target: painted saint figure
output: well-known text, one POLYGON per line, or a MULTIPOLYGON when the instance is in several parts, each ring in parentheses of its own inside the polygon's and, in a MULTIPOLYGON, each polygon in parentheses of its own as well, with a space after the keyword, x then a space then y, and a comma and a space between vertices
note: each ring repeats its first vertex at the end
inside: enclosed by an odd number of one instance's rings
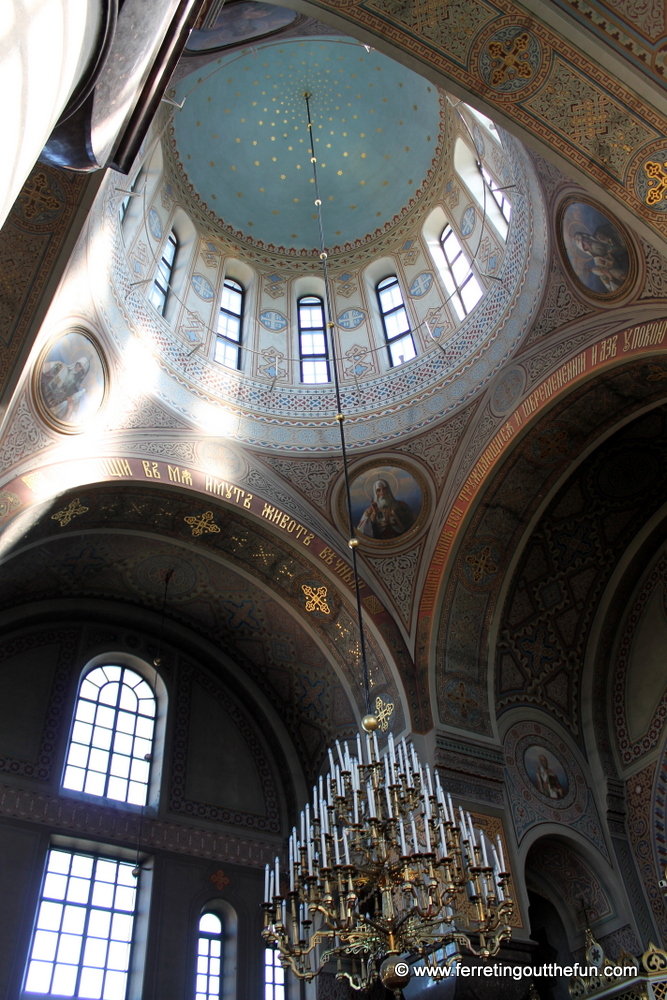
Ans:
POLYGON ((90 369, 90 358, 86 356, 81 356, 72 365, 66 365, 62 361, 48 362, 43 366, 41 377, 41 392, 46 405, 56 418, 64 422, 70 422, 76 419, 76 415, 81 401, 86 396, 86 388, 83 384, 90 369))
POLYGON ((621 241, 615 227, 611 224, 597 226, 593 234, 583 231, 574 232, 573 238, 574 242, 581 252, 592 258, 590 272, 598 278, 609 292, 614 292, 621 288, 627 279, 629 266, 627 249, 621 241))
POLYGON ((535 778, 537 788, 545 797, 558 800, 564 798, 565 792, 556 773, 548 766, 548 760, 546 756, 540 755, 539 759, 540 765, 537 770, 535 778))
POLYGON ((373 485, 373 491, 374 499, 364 512, 358 525, 358 530, 367 536, 379 539, 393 539, 405 533, 415 522, 415 515, 407 503, 394 497, 389 483, 383 479, 377 479, 373 485))

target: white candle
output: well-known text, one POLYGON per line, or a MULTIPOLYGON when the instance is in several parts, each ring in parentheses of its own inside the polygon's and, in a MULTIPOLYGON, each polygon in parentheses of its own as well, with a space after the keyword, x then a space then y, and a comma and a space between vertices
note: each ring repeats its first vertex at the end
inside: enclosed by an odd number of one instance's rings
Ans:
POLYGON ((443 858, 447 856, 447 850, 445 833, 443 824, 440 821, 439 826, 440 841, 441 855, 443 858))
POLYGON ((314 819, 317 820, 318 818, 318 806, 317 791, 315 786, 313 786, 313 811, 314 819))
POLYGON ((376 818, 375 805, 374 793, 372 784, 369 780, 367 783, 367 794, 369 810, 369 818, 376 818))
POLYGON ((390 789, 388 785, 385 785, 385 789, 387 808, 387 813, 388 819, 393 819, 393 814, 390 789))
POLYGON ((427 792, 424 787, 422 795, 423 797, 424 807, 425 819, 430 819, 431 814, 430 801, 427 792))
POLYGON ((429 795, 433 797, 434 791, 433 793, 433 788, 430 770, 428 763, 425 765, 429 795))
POLYGON ((504 854, 501 840, 500 835, 496 835, 496 841, 498 849, 498 853, 500 861, 500 868, 502 872, 506 872, 504 854))
POLYGON ((269 901, 273 900, 274 892, 274 873, 272 869, 269 874, 269 901))
POLYGON ((328 863, 327 852, 326 837, 325 833, 322 831, 320 839, 321 843, 321 867, 328 868, 328 863))
POLYGON ((305 834, 305 815, 302 810, 300 817, 301 843, 304 844, 306 839, 305 834))
POLYGON ((292 840, 290 836, 289 845, 289 877, 290 891, 294 891, 294 846, 292 840))
POLYGON ((276 855, 275 862, 275 883, 276 895, 280 895, 280 876, 279 859, 276 855))
POLYGON ((388 738, 388 743, 391 761, 394 765, 396 762, 395 749, 393 735, 390 731, 388 738))
POLYGON ((405 838, 405 834, 403 818, 399 816, 399 826, 401 845, 401 853, 403 857, 407 856, 407 850, 405 838))
POLYGON ((358 825, 359 821, 358 806, 359 808, 358 797, 359 793, 356 788, 353 793, 354 822, 355 825, 358 825))
POLYGON ((366 732, 366 739, 367 759, 367 763, 370 764, 372 763, 372 753, 370 735, 366 732))
POLYGON ((357 751, 357 755, 358 763, 361 764, 363 763, 362 750, 361 737, 358 731, 356 735, 357 751))
POLYGON ((264 897, 264 902, 270 902, 269 887, 269 865, 267 862, 265 865, 264 897))
POLYGON ((430 828, 429 819, 425 814, 424 819, 425 843, 426 853, 431 853, 431 845, 430 828))
POLYGON ((339 844, 338 831, 337 827, 334 827, 333 832, 333 840, 335 851, 335 862, 338 867, 340 864, 340 857, 339 844))
POLYGON ((345 770, 344 758, 341 746, 339 740, 336 740, 336 747, 338 755, 340 762, 341 770, 345 770))
POLYGON ((345 858, 345 862, 347 866, 350 866, 350 859, 348 838, 347 833, 347 829, 343 826, 343 839, 345 858))
POLYGON ((373 742, 374 754, 375 760, 379 761, 380 757, 377 736, 377 732, 373 730, 372 738, 373 742))
POLYGON ((450 816, 451 818, 451 822, 454 823, 454 817, 455 815, 451 795, 449 792, 447 795, 447 801, 449 809, 450 816))
POLYGON ((414 816, 412 812, 410 812, 410 818, 412 834, 413 844, 414 848, 412 853, 416 854, 420 853, 414 816))
POLYGON ((483 832, 480 835, 480 840, 482 852, 482 858, 484 867, 488 867, 488 858, 486 846, 486 838, 483 832))
POLYGON ((334 769, 334 761, 332 749, 329 747, 328 749, 328 753, 330 769, 330 775, 333 775, 334 769))

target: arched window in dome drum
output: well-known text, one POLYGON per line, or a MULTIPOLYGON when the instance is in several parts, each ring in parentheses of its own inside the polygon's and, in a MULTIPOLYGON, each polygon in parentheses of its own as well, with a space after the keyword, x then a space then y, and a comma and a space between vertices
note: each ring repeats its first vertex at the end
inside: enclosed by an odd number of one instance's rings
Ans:
POLYGON ((164 316, 165 314, 171 279, 173 272, 179 244, 173 228, 167 236, 160 259, 158 263, 152 287, 148 299, 160 315, 164 316))
POLYGON ((132 198, 137 197, 142 194, 143 188, 138 186, 145 176, 145 168, 142 166, 138 171, 129 189, 120 203, 119 210, 119 216, 121 224, 124 222, 126 214, 132 198))
POLYGON ((376 291, 387 345, 389 353, 390 365, 394 367, 402 364, 417 356, 409 320, 397 275, 390 275, 379 282, 376 286, 376 291))
POLYGON ((508 224, 511 219, 512 206, 503 189, 497 183, 485 165, 478 161, 478 166, 486 184, 487 188, 508 224))
POLYGON ((328 354, 325 325, 323 300, 317 296, 303 296, 298 300, 297 307, 298 317, 299 347, 301 363, 301 382, 307 384, 322 384, 330 381, 328 354))
POLYGON ((244 289, 240 283, 230 278, 225 278, 218 317, 215 353, 215 361, 231 368, 240 369, 240 364, 242 329, 242 322, 244 303, 244 289))
POLYGON ((223 927, 221 919, 215 912, 205 912, 200 918, 198 928, 197 961, 195 995, 195 1000, 220 1000, 222 977, 223 927))
POLYGON ((118 665, 106 665, 93 668, 84 676, 79 691, 62 784, 64 788, 142 806, 146 804, 152 755, 156 708, 156 700, 151 686, 136 671, 118 665))
POLYGON ((467 314, 472 310, 482 297, 483 290, 473 272, 471 264, 462 246, 451 225, 447 222, 440 236, 440 243, 447 267, 442 270, 442 276, 449 295, 460 320, 464 319, 467 314))

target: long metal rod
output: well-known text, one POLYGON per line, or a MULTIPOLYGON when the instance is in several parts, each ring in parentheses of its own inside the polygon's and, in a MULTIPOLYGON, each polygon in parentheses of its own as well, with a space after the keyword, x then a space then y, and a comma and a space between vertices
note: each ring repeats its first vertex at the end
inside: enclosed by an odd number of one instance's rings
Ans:
POLYGON ((371 714, 370 689, 357 563, 357 554, 358 540, 355 535, 351 499, 350 482, 341 398, 332 315, 327 263, 328 256, 325 248, 322 215, 322 203, 320 195, 310 107, 310 95, 306 90, 304 97, 306 104, 311 155, 319 236, 320 254, 325 290, 325 319, 328 332, 337 409, 336 418, 339 425, 346 497, 349 532, 348 544, 352 553, 352 565, 354 576, 364 694, 367 714, 371 714))

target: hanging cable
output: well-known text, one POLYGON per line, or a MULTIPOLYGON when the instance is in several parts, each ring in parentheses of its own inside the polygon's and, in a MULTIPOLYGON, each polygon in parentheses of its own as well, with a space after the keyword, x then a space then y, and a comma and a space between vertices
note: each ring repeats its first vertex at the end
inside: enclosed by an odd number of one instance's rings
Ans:
POLYGON ((351 550, 359 633, 360 653, 365 704, 367 717, 372 716, 370 700, 370 686, 363 621, 357 562, 357 550, 359 542, 355 535, 351 497, 349 472, 341 397, 335 343, 333 332, 334 328, 327 264, 328 255, 325 248, 322 215, 322 201, 320 196, 317 169, 317 159, 315 154, 310 105, 310 94, 307 90, 304 94, 307 114, 307 126, 309 137, 315 194, 320 252, 325 292, 325 319, 329 337, 337 411, 335 417, 339 426, 349 532, 348 546, 351 550))
MULTIPOLYGON (((160 626, 157 653, 153 660, 154 672, 154 678, 153 689, 155 697, 155 703, 157 707, 157 686, 158 674, 157 669, 162 663, 161 657, 165 614, 168 590, 169 583, 174 573, 174 569, 172 568, 165 573, 164 583, 165 581, 160 621, 160 626)), ((142 865, 140 859, 140 855, 145 807, 145 802, 141 807, 136 848, 136 863, 132 873, 133 877, 138 878, 142 870, 142 865)), ((153 758, 152 753, 147 753, 144 758, 151 765, 153 758)))

